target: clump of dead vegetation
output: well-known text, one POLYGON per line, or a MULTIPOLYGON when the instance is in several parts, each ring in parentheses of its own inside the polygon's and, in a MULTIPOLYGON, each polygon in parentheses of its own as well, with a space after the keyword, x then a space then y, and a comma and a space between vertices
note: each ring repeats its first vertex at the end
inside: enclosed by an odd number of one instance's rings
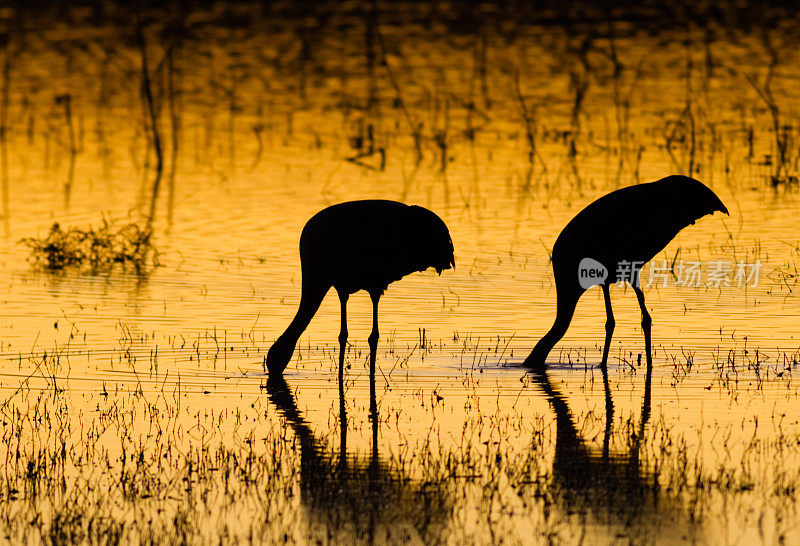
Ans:
POLYGON ((157 253, 153 244, 151 227, 134 222, 122 223, 104 218, 100 226, 96 228, 90 226, 86 229, 74 227, 63 228, 58 222, 54 223, 46 236, 25 238, 20 241, 31 249, 29 260, 35 265, 51 271, 59 271, 68 268, 76 268, 91 271, 101 271, 111 269, 117 266, 140 273, 158 265, 157 253))

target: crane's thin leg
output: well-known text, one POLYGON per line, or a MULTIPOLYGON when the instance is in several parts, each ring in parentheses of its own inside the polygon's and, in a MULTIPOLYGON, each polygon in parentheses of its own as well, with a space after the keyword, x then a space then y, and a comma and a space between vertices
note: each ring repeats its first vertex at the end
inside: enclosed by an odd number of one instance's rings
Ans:
POLYGON ((607 317, 606 325, 605 326, 606 334, 601 365, 601 370, 606 371, 608 355, 613 332, 615 327, 615 321, 611 304, 609 285, 605 284, 602 287, 604 298, 607 317))
POLYGON ((652 372, 652 368, 649 367, 646 373, 645 384, 645 391, 642 404, 640 428, 638 437, 641 438, 645 426, 650 417, 651 409, 651 394, 652 372))
POLYGON ((368 468, 370 503, 370 515, 368 535, 370 544, 374 544, 376 507, 378 504, 374 496, 376 490, 378 475, 378 421, 376 395, 375 376, 377 346, 379 338, 378 317, 378 304, 382 292, 372 291, 370 295, 373 306, 373 325, 368 341, 370 349, 370 418, 372 422, 372 446, 370 462, 368 468))
POLYGON ((651 343, 651 326, 652 322, 651 317, 647 310, 644 295, 642 291, 638 286, 634 286, 634 290, 636 294, 641 310, 642 316, 642 329, 644 333, 645 340, 646 358, 648 373, 652 368, 651 343))
POLYGON ((602 371, 604 383, 605 397, 605 408, 606 412, 605 421, 606 419, 603 440, 602 456, 604 460, 608 460, 610 452, 610 439, 613 421, 614 407, 611 396, 607 370, 604 368, 602 371))
POLYGON ((339 357, 339 366, 338 375, 340 391, 343 389, 343 379, 344 357, 348 336, 346 312, 346 307, 349 296, 348 294, 337 290, 341 304, 341 325, 339 337, 340 348, 339 357))
POLYGON ((340 376, 339 386, 340 430, 340 453, 339 464, 340 470, 344 470, 347 463, 347 416, 344 397, 344 390, 343 383, 340 376))
POLYGON ((370 296, 372 300, 373 308, 373 324, 372 331, 368 339, 370 350, 370 413, 373 420, 373 427, 377 422, 377 409, 375 387, 375 372, 377 345, 379 339, 378 316, 378 305, 381 294, 378 292, 371 292, 370 296))
POLYGON ((615 321, 611 304, 610 294, 610 290, 609 286, 604 284, 602 287, 607 316, 606 327, 606 334, 601 365, 601 370, 603 378, 604 390, 606 406, 606 426, 604 438, 604 445, 603 456, 608 457, 609 442, 614 409, 610 389, 607 366, 608 355, 613 332, 615 327, 615 321))
POLYGON ((340 347, 339 356, 338 384, 339 390, 340 424, 340 465, 346 465, 347 421, 347 417, 345 405, 343 376, 344 358, 348 336, 346 312, 346 306, 349 298, 349 294, 337 290, 340 299, 341 307, 341 324, 339 338, 340 347))

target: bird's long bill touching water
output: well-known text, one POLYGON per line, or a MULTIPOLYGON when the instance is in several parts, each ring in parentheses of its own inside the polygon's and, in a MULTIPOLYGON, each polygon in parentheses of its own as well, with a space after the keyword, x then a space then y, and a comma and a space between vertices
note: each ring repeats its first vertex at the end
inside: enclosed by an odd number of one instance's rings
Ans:
POLYGON ((714 192, 697 180, 683 176, 670 176, 658 181, 619 189, 600 198, 589 205, 571 220, 559 235, 553 247, 552 262, 557 294, 557 311, 553 326, 538 343, 523 364, 534 369, 545 369, 545 360, 556 343, 564 336, 572 318, 578 300, 585 290, 595 284, 600 284, 603 291, 607 317, 606 332, 601 368, 606 369, 609 347, 615 324, 610 299, 609 288, 612 283, 626 281, 632 285, 641 309, 648 370, 652 367, 650 328, 651 321, 638 280, 640 268, 658 253, 684 228, 704 216, 718 211, 728 214, 728 210, 714 192), (588 263, 591 267, 595 282, 588 281, 580 275, 588 263))
POLYGON ((374 375, 375 354, 379 335, 377 310, 379 299, 389 284, 409 274, 433 267, 439 273, 455 265, 453 246, 448 228, 436 214, 424 208, 386 200, 364 200, 337 204, 320 211, 307 222, 300 237, 300 253, 302 276, 302 292, 298 311, 285 332, 277 339, 268 352, 266 363, 270 375, 281 375, 289 362, 299 337, 305 330, 331 286, 336 289, 341 303, 341 320, 339 364, 339 374, 341 379, 347 336, 346 307, 349 294, 365 289, 373 301, 373 328, 369 337, 370 353, 370 374, 374 375))

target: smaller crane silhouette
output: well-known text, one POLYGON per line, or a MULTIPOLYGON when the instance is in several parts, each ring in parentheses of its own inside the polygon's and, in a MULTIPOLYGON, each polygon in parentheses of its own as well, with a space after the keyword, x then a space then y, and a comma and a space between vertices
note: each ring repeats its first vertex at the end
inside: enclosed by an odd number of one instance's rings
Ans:
POLYGON ((300 237, 300 255, 302 275, 302 291, 298 311, 286 330, 274 343, 268 352, 266 363, 270 376, 280 376, 290 360, 300 335, 304 332, 331 286, 336 289, 341 303, 341 320, 339 362, 339 374, 340 386, 343 377, 344 355, 347 338, 346 304, 351 294, 363 289, 369 293, 373 306, 373 327, 369 337, 371 390, 374 391, 375 357, 379 337, 378 320, 378 302, 389 284, 409 274, 433 267, 438 273, 455 266, 452 241, 447 226, 436 214, 424 208, 386 200, 364 200, 337 204, 320 211, 307 222, 300 237))
POLYGON ((670 176, 657 181, 619 189, 596 200, 576 215, 561 232, 553 247, 552 260, 557 296, 557 311, 553 326, 541 339, 524 362, 525 366, 539 370, 546 369, 545 360, 554 346, 566 333, 579 298, 588 287, 583 285, 579 276, 582 262, 598 263, 605 269, 606 277, 600 282, 603 292, 607 317, 606 332, 601 369, 606 370, 609 348, 615 324, 609 292, 610 284, 626 280, 631 283, 641 309, 648 371, 652 368, 651 345, 651 318, 646 308, 644 295, 638 283, 641 267, 659 252, 684 228, 704 216, 718 211, 728 214, 728 210, 714 192, 697 180, 684 176, 670 176))

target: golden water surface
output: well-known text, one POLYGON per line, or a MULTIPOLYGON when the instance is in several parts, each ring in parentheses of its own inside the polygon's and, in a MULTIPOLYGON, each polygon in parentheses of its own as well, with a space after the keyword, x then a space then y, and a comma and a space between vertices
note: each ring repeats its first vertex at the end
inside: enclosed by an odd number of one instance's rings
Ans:
POLYGON ((489 3, 468 16, 452 5, 357 2, 306 7, 236 3, 139 12, 91 4, 37 11, 0 8, 5 38, 0 75, 0 155, 4 210, 0 241, 0 410, 4 467, 0 475, 0 536, 10 541, 80 541, 523 543, 798 542, 800 392, 792 379, 798 365, 800 234, 797 230, 799 24, 777 12, 740 27, 733 17, 687 24, 587 11, 515 15, 489 3), (654 372, 646 386, 640 312, 630 286, 612 289, 616 326, 609 362, 610 405, 598 370, 606 322, 600 289, 585 293, 568 333, 550 356, 547 378, 528 375, 519 365, 553 321, 556 297, 548 257, 559 231, 581 208, 612 189, 669 175, 690 174, 716 191, 731 213, 706 217, 679 234, 654 261, 668 275, 642 278, 653 322, 654 372), (300 296, 298 237, 307 218, 329 204, 361 198, 394 199, 431 208, 448 224, 455 247, 456 270, 415 274, 392 285, 381 300, 377 385, 378 421, 369 421, 368 337, 372 322, 370 300, 364 292, 350 298, 344 394, 337 382, 339 304, 329 293, 280 382, 268 382, 262 359, 295 312, 300 296), (155 202, 154 239, 160 265, 138 273, 127 269, 50 271, 31 263, 24 237, 45 236, 54 222, 84 229, 105 219, 145 222, 153 195, 157 161, 148 89, 163 155, 163 172, 155 202), (680 266, 698 262, 704 273, 699 287, 680 284, 680 266), (728 284, 709 283, 707 273, 719 262, 732 265, 728 284), (739 263, 760 264, 759 277, 736 281, 739 263))

